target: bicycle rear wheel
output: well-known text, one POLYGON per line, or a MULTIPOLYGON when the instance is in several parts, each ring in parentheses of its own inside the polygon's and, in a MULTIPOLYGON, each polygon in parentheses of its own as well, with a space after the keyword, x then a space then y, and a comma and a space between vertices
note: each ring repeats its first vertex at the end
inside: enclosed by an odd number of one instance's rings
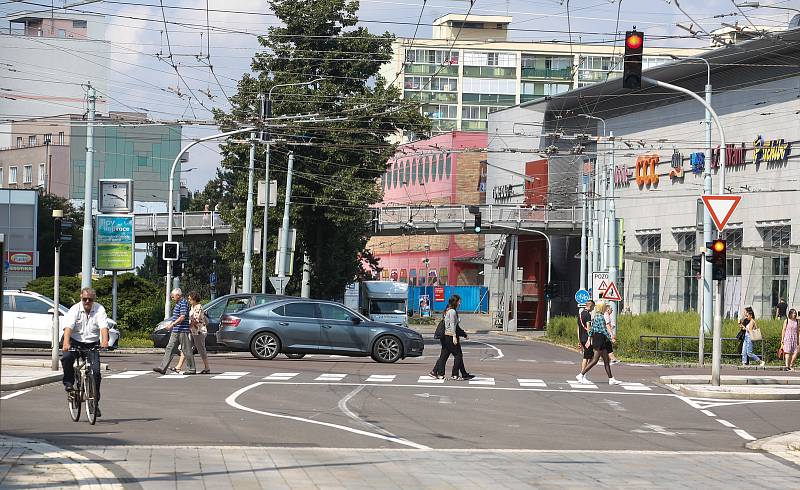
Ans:
POLYGON ((94 425, 96 421, 96 406, 97 408, 96 392, 97 392, 94 378, 90 369, 86 369, 84 382, 85 389, 86 411, 88 420, 91 425, 94 425))
POLYGON ((67 394, 67 405, 69 414, 72 421, 76 422, 80 419, 81 409, 81 400, 82 384, 79 376, 76 380, 75 386, 73 390, 67 394))

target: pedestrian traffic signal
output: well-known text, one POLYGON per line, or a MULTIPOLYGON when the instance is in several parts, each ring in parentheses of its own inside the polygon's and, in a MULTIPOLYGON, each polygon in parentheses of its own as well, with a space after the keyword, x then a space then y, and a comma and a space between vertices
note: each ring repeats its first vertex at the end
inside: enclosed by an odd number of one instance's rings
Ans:
POLYGON ((695 255, 691 257, 691 269, 693 274, 700 274, 702 271, 702 256, 700 255, 695 255))
POLYGON ((712 280, 718 280, 718 281, 726 279, 726 257, 727 245, 725 240, 715 240, 706 244, 707 251, 706 254, 706 260, 712 264, 712 280))
POLYGON ((173 261, 178 260, 179 256, 179 242, 164 242, 162 246, 162 256, 163 260, 168 261, 173 261))
POLYGON ((623 87, 629 89, 640 89, 642 78, 642 59, 644 39, 644 33, 639 31, 634 30, 626 32, 625 41, 623 80, 623 87))
POLYGON ((477 213, 474 217, 474 229, 475 233, 480 233, 481 231, 481 224, 482 218, 481 213, 477 213))
POLYGON ((545 299, 549 300, 557 297, 558 295, 558 291, 555 283, 547 283, 544 287, 544 295, 545 299))

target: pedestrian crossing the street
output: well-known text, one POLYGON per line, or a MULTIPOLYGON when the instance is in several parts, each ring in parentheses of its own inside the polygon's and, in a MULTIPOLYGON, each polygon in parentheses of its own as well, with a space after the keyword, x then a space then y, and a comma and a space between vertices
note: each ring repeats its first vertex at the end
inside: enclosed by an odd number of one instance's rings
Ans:
MULTIPOLYGON (((625 382, 619 386, 608 385, 603 381, 582 384, 574 379, 565 381, 528 378, 517 378, 497 379, 493 377, 477 376, 467 382, 446 378, 434 378, 428 375, 416 375, 370 374, 314 373, 276 372, 264 376, 260 373, 237 371, 226 371, 209 376, 199 375, 185 375, 173 373, 155 377, 159 379, 182 380, 190 378, 221 380, 236 380, 255 377, 265 382, 309 384, 356 384, 363 383, 387 385, 409 385, 413 384, 428 385, 444 385, 483 388, 497 387, 504 389, 514 388, 525 389, 549 389, 579 391, 610 391, 648 392, 653 391, 653 387, 640 382, 625 382)), ((108 376, 105 379, 130 379, 148 376, 152 371, 129 370, 108 376)))

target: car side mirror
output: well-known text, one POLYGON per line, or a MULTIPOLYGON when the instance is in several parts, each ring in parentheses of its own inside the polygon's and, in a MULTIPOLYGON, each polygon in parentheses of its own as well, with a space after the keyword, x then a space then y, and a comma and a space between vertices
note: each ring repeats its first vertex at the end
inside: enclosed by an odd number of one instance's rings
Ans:
POLYGON ((351 318, 351 322, 355 325, 357 325, 361 323, 362 322, 361 318, 354 316, 352 317, 351 318))

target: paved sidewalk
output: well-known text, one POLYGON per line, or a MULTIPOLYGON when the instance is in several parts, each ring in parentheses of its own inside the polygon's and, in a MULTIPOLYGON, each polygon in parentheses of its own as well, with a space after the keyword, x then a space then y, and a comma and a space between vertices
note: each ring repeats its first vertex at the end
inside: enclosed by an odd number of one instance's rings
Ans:
MULTIPOLYGON (((12 391, 29 388, 60 381, 63 375, 59 361, 59 371, 51 370, 51 360, 17 358, 11 357, 3 357, 2 362, 2 369, 0 373, 0 391, 12 391)), ((109 370, 109 365, 106 363, 101 363, 101 371, 109 370)))
POLYGON ((710 375, 668 375, 660 377, 660 381, 676 391, 688 396, 704 398, 754 400, 800 400, 800 377, 794 376, 755 375, 749 376, 740 376, 724 375, 720 376, 721 386, 714 386, 710 384, 711 379, 710 375))
POLYGON ((797 465, 800 465, 800 431, 783 434, 748 443, 747 448, 766 451, 785 459, 797 465))

